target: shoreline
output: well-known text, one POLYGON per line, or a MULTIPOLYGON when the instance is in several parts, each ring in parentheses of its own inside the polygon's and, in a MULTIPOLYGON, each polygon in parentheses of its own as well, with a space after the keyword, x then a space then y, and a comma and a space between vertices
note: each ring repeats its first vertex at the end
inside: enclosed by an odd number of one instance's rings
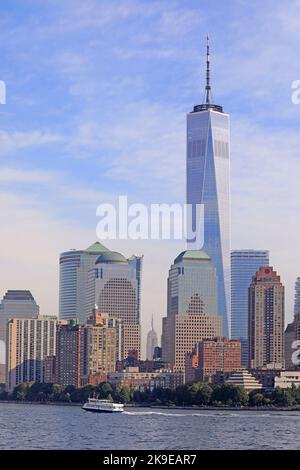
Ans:
MULTIPOLYGON (((135 403, 124 404, 124 409, 137 408, 148 408, 160 410, 178 410, 201 411, 265 411, 275 412, 282 411, 287 411, 300 412, 300 407, 268 407, 264 406, 258 407, 247 407, 219 406, 176 406, 159 405, 135 403)), ((84 403, 68 402, 48 402, 26 401, 0 400, 0 406, 3 402, 3 404, 30 405, 35 405, 66 406, 73 406, 82 407, 84 403)))

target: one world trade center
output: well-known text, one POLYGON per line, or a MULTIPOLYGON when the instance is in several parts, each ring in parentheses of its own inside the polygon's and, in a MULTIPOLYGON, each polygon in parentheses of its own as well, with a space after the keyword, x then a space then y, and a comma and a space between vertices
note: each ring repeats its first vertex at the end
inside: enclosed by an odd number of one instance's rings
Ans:
MULTIPOLYGON (((230 174, 230 152, 229 115, 223 112, 223 107, 213 103, 210 82, 210 59, 209 38, 207 38, 207 60, 205 93, 203 104, 195 106, 192 112, 187 115, 187 158, 186 163, 187 185, 187 201, 194 209, 200 203, 204 209, 203 220, 203 237, 197 237, 193 242, 189 244, 189 248, 203 250, 209 255, 217 270, 218 282, 218 312, 223 318, 223 334, 228 336, 228 319, 230 304, 230 174)), ((192 224, 195 229, 196 210, 194 210, 192 224)))

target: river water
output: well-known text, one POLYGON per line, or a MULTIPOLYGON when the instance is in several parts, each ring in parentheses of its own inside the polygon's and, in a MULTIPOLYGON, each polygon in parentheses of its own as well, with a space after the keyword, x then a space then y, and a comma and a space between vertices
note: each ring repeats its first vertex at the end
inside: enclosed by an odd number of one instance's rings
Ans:
POLYGON ((127 408, 123 414, 100 414, 83 411, 80 406, 65 406, 0 403, 0 449, 61 449, 134 450, 138 449, 149 450, 254 449, 300 449, 300 412, 290 411, 255 411, 173 410, 142 408, 127 408))

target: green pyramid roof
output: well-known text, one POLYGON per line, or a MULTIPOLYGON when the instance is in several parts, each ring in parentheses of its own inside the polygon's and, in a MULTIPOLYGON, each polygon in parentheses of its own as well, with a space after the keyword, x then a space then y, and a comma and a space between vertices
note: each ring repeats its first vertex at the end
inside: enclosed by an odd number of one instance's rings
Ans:
POLYGON ((95 253, 95 254, 99 253, 100 254, 105 252, 109 252, 110 250, 108 249, 103 245, 99 242, 95 242, 95 243, 88 247, 85 251, 87 253, 95 253))
POLYGON ((208 254, 203 251, 199 250, 188 250, 179 254, 176 258, 174 262, 176 263, 180 262, 184 260, 203 260, 210 261, 211 259, 208 255, 208 254))

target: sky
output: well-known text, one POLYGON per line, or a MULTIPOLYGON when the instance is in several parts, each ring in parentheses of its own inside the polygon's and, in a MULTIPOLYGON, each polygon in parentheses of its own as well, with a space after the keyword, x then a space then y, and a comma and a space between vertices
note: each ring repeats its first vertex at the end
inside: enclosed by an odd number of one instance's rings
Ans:
MULTIPOLYGON (((185 202, 185 145, 186 115, 195 104, 202 104, 204 91, 206 34, 210 33, 213 100, 231 116, 232 248, 270 249, 271 263, 281 276, 286 289, 286 321, 291 320, 293 312, 294 281, 300 273, 299 235, 300 231, 300 105, 292 104, 292 82, 300 78, 300 1, 260 0, 183 0, 42 0, 12 0, 0 3, 0 80, 6 81, 7 103, 0 106, 0 297, 9 289, 30 289, 44 314, 58 314, 58 254, 71 248, 84 249, 96 240, 97 206, 103 202, 114 202, 118 195, 127 195, 130 202, 149 203, 185 202)), ((144 254, 142 302, 143 338, 149 329, 153 313, 155 330, 161 333, 161 317, 166 314, 166 282, 169 268, 176 255, 186 247, 182 241, 105 240, 104 245, 128 255, 144 254)))

